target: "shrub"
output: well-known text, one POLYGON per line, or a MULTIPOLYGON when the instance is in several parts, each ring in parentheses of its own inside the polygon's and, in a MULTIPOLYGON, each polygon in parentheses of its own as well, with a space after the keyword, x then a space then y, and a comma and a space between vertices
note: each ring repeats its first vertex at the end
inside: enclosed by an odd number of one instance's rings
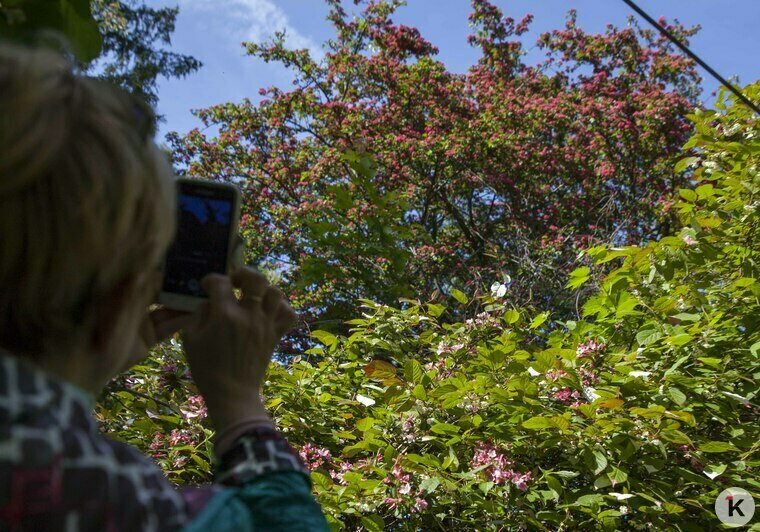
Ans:
MULTIPOLYGON (((532 314, 512 306, 503 292, 470 298, 454 289, 448 305, 404 299, 398 308, 364 299, 362 317, 347 322, 352 328, 348 337, 317 330, 311 335, 322 344, 285 365, 273 365, 265 389, 271 413, 310 466, 315 490, 335 529, 417 529, 640 528, 695 530, 718 525, 712 507, 721 489, 734 486, 757 492, 759 431, 757 398, 760 346, 758 263, 760 216, 757 121, 742 105, 725 107, 721 99, 714 110, 690 115, 697 132, 685 147, 695 154, 679 162, 677 170, 691 169, 693 188, 682 189, 675 205, 682 222, 681 232, 641 246, 594 247, 584 251, 598 267, 609 262, 616 266, 582 307, 583 319, 550 326, 549 313, 532 314), (477 317, 464 321, 448 320, 460 308, 477 309, 477 317)), ((129 389, 116 394, 128 403, 102 413, 125 439, 148 444, 156 431, 165 434, 175 425, 197 433, 194 449, 165 447, 167 457, 190 452, 195 476, 203 476, 209 430, 197 426, 197 418, 180 417, 149 397, 159 396, 157 366, 169 348, 160 348, 155 359, 135 372, 143 380, 133 386, 147 397, 128 399, 129 389), (137 406, 148 408, 149 419, 137 422, 137 406)), ((570 273, 567 286, 576 290, 594 276, 585 266, 570 273)), ((166 467, 176 479, 185 480, 191 471, 166 467)), ((744 89, 751 98, 760 98, 760 83, 744 89)), ((166 402, 193 391, 179 392, 165 388, 166 402)))

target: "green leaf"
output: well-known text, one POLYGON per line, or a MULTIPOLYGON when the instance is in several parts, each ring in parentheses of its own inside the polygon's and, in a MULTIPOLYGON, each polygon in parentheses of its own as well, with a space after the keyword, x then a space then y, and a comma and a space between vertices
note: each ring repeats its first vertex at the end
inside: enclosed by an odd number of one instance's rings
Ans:
POLYGON ((661 432, 663 439, 672 443, 679 444, 692 444, 691 440, 686 434, 679 430, 675 429, 666 429, 661 432))
POLYGON ((408 382, 418 384, 416 383, 421 383, 425 373, 420 363, 415 359, 408 359, 404 366, 404 377, 408 382))
POLYGON ((28 0, 13 7, 19 7, 24 15, 14 24, 7 24, 4 9, 14 4, 10 2, 3 2, 4 6, 0 8, 0 33, 3 37, 24 40, 34 39, 35 35, 45 38, 45 32, 52 30, 60 32, 66 37, 78 59, 83 62, 89 62, 97 58, 101 51, 102 43, 102 37, 97 23, 91 13, 89 0, 28 0))
MULTIPOLYGON (((674 167, 674 172, 679 173, 686 169, 688 167, 693 165, 698 162, 700 158, 691 156, 692 157, 686 157, 678 161, 674 167)), ((691 190, 685 189, 680 189, 679 192, 685 191, 692 192, 691 190)))
POLYGON ((576 505, 581 506, 587 507, 592 506, 598 506, 604 502, 604 496, 599 494, 588 494, 579 497, 575 502, 576 505))
POLYGON ((373 427, 376 420, 371 417, 366 417, 356 423, 356 427, 360 432, 365 432, 373 427))
POLYGON ((694 417, 691 413, 683 411, 666 411, 665 416, 670 418, 679 420, 684 422, 692 426, 696 426, 696 421, 694 417))
POLYGON ((662 507, 665 512, 669 514, 675 514, 680 513, 686 511, 683 507, 677 504, 669 502, 663 502, 662 507))
POLYGON ((700 314, 688 313, 679 313, 672 316, 674 318, 676 318, 682 321, 695 322, 700 320, 701 316, 700 314))
POLYGON ((509 324, 513 324, 519 321, 520 317, 520 315, 517 311, 510 309, 511 310, 507 310, 504 314, 504 320, 509 324))
POLYGON ((570 427, 570 423, 567 419, 559 415, 551 417, 551 421, 554 426, 562 431, 566 430, 570 427))
POLYGON ((536 316, 532 321, 529 328, 534 329, 538 327, 545 322, 548 317, 550 313, 547 311, 545 311, 536 316))
POLYGON ((760 341, 757 342, 750 346, 749 350, 752 355, 756 357, 757 357, 760 352, 760 341))
POLYGON ((685 362, 689 360, 691 356, 689 355, 685 355, 681 357, 669 368, 669 369, 664 372, 664 376, 667 376, 675 372, 677 368, 678 368, 685 362))
POLYGON ((420 384, 416 384, 412 391, 412 395, 416 398, 420 400, 427 400, 427 396, 425 388, 420 384))
POLYGON ((460 428, 456 425, 451 424, 447 423, 437 423, 430 427, 431 431, 437 434, 455 434, 459 432, 460 428))
POLYGON ((522 426, 528 429, 537 430, 550 428, 554 428, 554 424, 551 418, 536 416, 529 419, 523 422, 522 426))
POLYGON ((585 283, 589 279, 590 273, 590 268, 586 266, 582 266, 574 270, 570 273, 569 279, 566 285, 566 288, 575 289, 579 287, 585 283))
POLYGON ((727 468, 726 464, 712 464, 704 466, 703 472, 706 476, 712 480, 721 475, 725 472, 727 468))
POLYGON ((592 458, 592 467, 594 467, 593 471, 595 475, 599 474, 608 466, 608 461, 604 453, 599 450, 594 449, 591 454, 592 458))
POLYGON ((685 394, 679 389, 674 387, 669 387, 666 393, 677 405, 681 406, 686 403, 687 398, 685 394))
POLYGON ((338 345, 339 341, 337 337, 331 333, 327 331, 321 330, 312 331, 310 336, 316 339, 326 346, 331 348, 331 352, 338 345))
POLYGON ((681 346, 686 344, 690 342, 693 337, 689 334, 684 333, 673 336, 667 337, 666 340, 668 344, 675 346, 681 346))
POLYGON ((445 307, 439 304, 432 303, 428 303, 428 314, 432 317, 438 317, 445 311, 445 307))
POLYGON ((610 480, 612 486, 615 487, 619 484, 626 482, 628 478, 628 474, 624 471, 613 466, 611 466, 610 471, 606 474, 610 480))
POLYGON ((323 492, 329 490, 333 485, 333 481, 326 475, 318 471, 311 471, 310 476, 313 484, 317 487, 317 492, 321 491, 323 492))
POLYGON ((434 492, 436 488, 440 485, 440 480, 435 477, 430 477, 420 482, 419 487, 420 490, 428 494, 434 492))
POLYGON ((451 290, 451 296, 453 297, 459 302, 463 304, 467 304, 468 303, 468 299, 466 295, 461 291, 455 288, 451 290))
POLYGON ((365 530, 369 532, 383 532, 385 529, 385 523, 382 517, 378 515, 373 515, 361 518, 361 523, 365 530))
POLYGON ((638 332, 636 336, 636 340, 640 346, 645 346, 650 344, 656 341, 662 337, 662 333, 656 329, 646 329, 638 332))
POLYGON ((448 448, 449 454, 444 460, 442 464, 442 469, 450 469, 454 471, 458 468, 460 464, 458 459, 454 451, 453 447, 449 446, 448 448))
POLYGON ((699 448, 702 452, 713 453, 731 452, 740 450, 733 445, 727 442, 712 441, 700 445, 699 448))

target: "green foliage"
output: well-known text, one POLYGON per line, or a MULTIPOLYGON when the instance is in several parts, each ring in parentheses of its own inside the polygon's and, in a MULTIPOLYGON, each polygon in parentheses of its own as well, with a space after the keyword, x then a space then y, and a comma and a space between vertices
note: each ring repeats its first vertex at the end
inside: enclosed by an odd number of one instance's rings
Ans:
MULTIPOLYGON (((312 337, 320 344, 285 365, 273 365, 266 381, 267 407, 310 466, 315 491, 335 529, 448 529, 497 530, 578 528, 699 530, 718 526, 713 510, 716 495, 730 485, 758 494, 757 452, 760 435, 758 397, 760 326, 758 154, 760 149, 756 120, 743 106, 718 103, 718 111, 700 111, 690 117, 698 131, 685 147, 695 155, 680 165, 693 169, 693 187, 680 192, 681 232, 641 246, 594 247, 585 251, 594 267, 569 273, 569 285, 578 289, 594 268, 616 261, 596 292, 583 303, 583 319, 548 327, 549 312, 537 314, 512 307, 490 295, 471 297, 457 291, 448 306, 404 299, 400 308, 364 300, 362 316, 351 320, 348 336, 317 330, 312 337), (477 305, 483 312, 461 323, 446 321, 461 305, 477 305)), ((113 427, 126 422, 123 438, 148 441, 155 430, 167 431, 171 410, 144 398, 104 411, 113 427), (138 408, 157 409, 149 427, 136 422, 138 408)), ((158 362, 137 369, 147 396, 158 390, 152 382, 158 362)), ((744 89, 751 99, 760 98, 760 84, 744 89)), ((191 451, 203 459, 209 451, 201 442, 191 451)), ((180 427, 198 421, 193 418, 178 421, 180 427)))
POLYGON ((45 31, 53 30, 59 32, 67 38, 76 56, 82 61, 91 61, 101 53, 102 39, 98 26, 91 13, 89 0, 4 0, 0 6, 0 36, 7 39, 34 42, 51 38, 45 31))
POLYGON ((179 8, 152 8, 135 0, 93 0, 93 11, 103 37, 103 45, 102 52, 97 61, 90 62, 86 67, 88 71, 116 84, 138 96, 151 105, 155 107, 158 101, 157 82, 158 77, 173 78, 182 78, 199 69, 203 64, 193 57, 177 53, 165 48, 171 44, 171 36, 174 31, 179 8))
POLYGON ((58 0, 11 0, 0 3, 0 37, 10 40, 56 47, 69 46, 84 71, 120 86, 155 107, 158 101, 157 82, 158 77, 181 78, 199 69, 202 64, 197 59, 162 48, 170 44, 179 8, 151 8, 134 0, 58 0))
POLYGON ((188 367, 176 341, 172 340, 154 349, 150 358, 113 381, 101 394, 96 415, 104 432, 117 439, 133 445, 156 460, 171 481, 181 484, 192 484, 209 480, 211 476, 211 464, 213 448, 211 439, 213 432, 209 427, 204 404, 191 378, 188 367))

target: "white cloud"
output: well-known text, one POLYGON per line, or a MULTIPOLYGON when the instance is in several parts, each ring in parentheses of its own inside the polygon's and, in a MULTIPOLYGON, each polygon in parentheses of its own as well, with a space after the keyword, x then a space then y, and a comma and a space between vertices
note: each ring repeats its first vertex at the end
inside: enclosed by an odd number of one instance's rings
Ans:
POLYGON ((285 12, 271 0, 186 0, 180 6, 203 14, 208 25, 216 28, 237 47, 242 41, 259 43, 269 40, 277 31, 285 31, 285 42, 289 47, 298 49, 307 48, 315 59, 320 59, 323 55, 322 48, 308 36, 303 34, 291 25, 285 12))

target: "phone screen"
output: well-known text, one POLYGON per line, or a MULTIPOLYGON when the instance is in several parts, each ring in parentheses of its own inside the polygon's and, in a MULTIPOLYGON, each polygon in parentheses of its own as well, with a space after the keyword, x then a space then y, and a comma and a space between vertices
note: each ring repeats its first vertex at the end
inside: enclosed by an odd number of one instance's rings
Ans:
POLYGON ((200 282, 203 277, 212 272, 225 274, 226 272, 234 196, 232 191, 226 189, 179 182, 178 199, 178 224, 175 239, 168 251, 164 274, 163 291, 198 297, 207 297, 201 288, 200 282))

